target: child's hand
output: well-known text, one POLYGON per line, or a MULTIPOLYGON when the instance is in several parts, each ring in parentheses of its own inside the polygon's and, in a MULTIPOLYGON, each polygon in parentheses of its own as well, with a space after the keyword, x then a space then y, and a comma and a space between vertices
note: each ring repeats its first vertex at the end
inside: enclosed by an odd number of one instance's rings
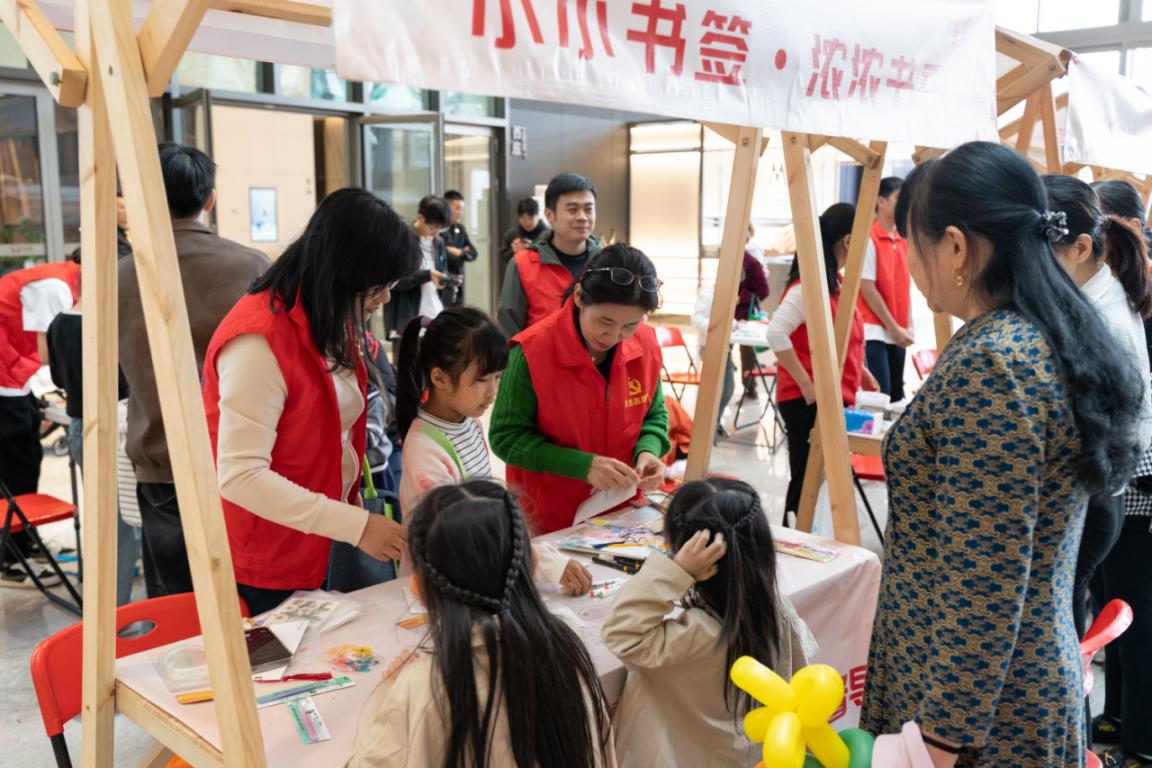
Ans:
POLYGON ((566 594, 574 596, 586 593, 590 590, 593 582, 591 572, 575 559, 569 559, 561 576, 559 583, 566 594))
POLYGON ((726 544, 722 533, 716 533, 713 539, 711 531, 701 530, 692 536, 679 551, 673 561, 693 577, 698 582, 706 581, 716 574, 718 570, 716 563, 726 554, 726 544))

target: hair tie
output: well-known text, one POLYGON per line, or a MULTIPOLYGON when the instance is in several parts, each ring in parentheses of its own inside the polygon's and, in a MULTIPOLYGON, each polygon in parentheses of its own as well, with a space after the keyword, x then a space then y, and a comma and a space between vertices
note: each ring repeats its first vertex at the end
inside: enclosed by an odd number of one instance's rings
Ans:
POLYGON ((1069 235, 1066 212, 1060 211, 1044 210, 1040 215, 1040 220, 1039 233, 1045 237, 1050 243, 1055 244, 1069 235))
POLYGON ((422 315, 420 318, 420 324, 423 329, 427 329, 433 320, 434 318, 428 316, 422 315))

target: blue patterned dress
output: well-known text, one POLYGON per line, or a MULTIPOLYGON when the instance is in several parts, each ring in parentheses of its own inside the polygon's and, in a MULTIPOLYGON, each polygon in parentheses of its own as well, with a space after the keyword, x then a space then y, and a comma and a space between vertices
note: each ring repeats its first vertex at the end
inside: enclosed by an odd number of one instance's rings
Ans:
POLYGON ((1071 610, 1073 579, 1087 498, 1073 480, 1079 440, 1052 351, 1037 328, 1010 310, 988 311, 961 328, 943 352, 932 375, 887 438, 884 455, 890 499, 883 580, 872 639, 861 727, 875 733, 897 733, 904 721, 915 720, 931 734, 966 746, 957 765, 1038 768, 1083 765, 1081 667, 1071 610))

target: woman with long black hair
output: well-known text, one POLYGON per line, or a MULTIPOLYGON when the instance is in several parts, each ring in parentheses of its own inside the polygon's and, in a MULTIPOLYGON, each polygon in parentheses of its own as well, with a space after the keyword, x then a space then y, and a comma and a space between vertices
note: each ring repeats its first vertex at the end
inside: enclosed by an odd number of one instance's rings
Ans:
POLYGON ((386 203, 364 189, 338 189, 324 199, 300 236, 223 319, 208 348, 204 369, 204 396, 238 589, 254 614, 273 608, 297 590, 319 588, 327 575, 331 540, 351 543, 378 560, 399 560, 406 536, 400 525, 380 515, 371 515, 358 504, 366 428, 366 372, 358 347, 365 318, 389 299, 390 286, 419 267, 419 247, 410 229, 386 203))
POLYGON ((878 733, 899 731, 905 721, 918 722, 935 766, 1010 766, 1032 768, 1082 764, 1085 747, 1080 654, 1071 607, 1075 565, 1088 495, 1118 491, 1132 473, 1140 451, 1135 431, 1117 426, 1134 424, 1142 406, 1142 382, 1131 364, 1115 355, 1115 341, 1096 310, 1060 266, 1051 247, 1066 230, 1065 216, 1051 210, 1044 184, 1025 159, 998 144, 973 142, 916 168, 906 181, 897 208, 896 223, 908 241, 911 275, 934 311, 947 313, 966 322, 942 352, 933 373, 886 438, 884 453, 890 502, 881 593, 873 633, 860 727, 878 733))

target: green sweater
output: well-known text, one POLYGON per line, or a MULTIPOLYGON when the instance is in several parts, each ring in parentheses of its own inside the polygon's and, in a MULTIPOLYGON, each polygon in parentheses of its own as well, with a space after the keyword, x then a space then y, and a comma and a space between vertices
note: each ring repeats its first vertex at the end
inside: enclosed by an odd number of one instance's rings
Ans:
MULTIPOLYGON (((507 464, 529 471, 540 471, 585 481, 595 454, 552 443, 536 429, 538 400, 532 385, 528 365, 522 349, 517 345, 511 349, 491 418, 489 438, 493 452, 507 464)), ((645 451, 662 458, 670 449, 671 445, 668 435, 669 418, 661 386, 658 382, 633 453, 633 459, 645 451)))

